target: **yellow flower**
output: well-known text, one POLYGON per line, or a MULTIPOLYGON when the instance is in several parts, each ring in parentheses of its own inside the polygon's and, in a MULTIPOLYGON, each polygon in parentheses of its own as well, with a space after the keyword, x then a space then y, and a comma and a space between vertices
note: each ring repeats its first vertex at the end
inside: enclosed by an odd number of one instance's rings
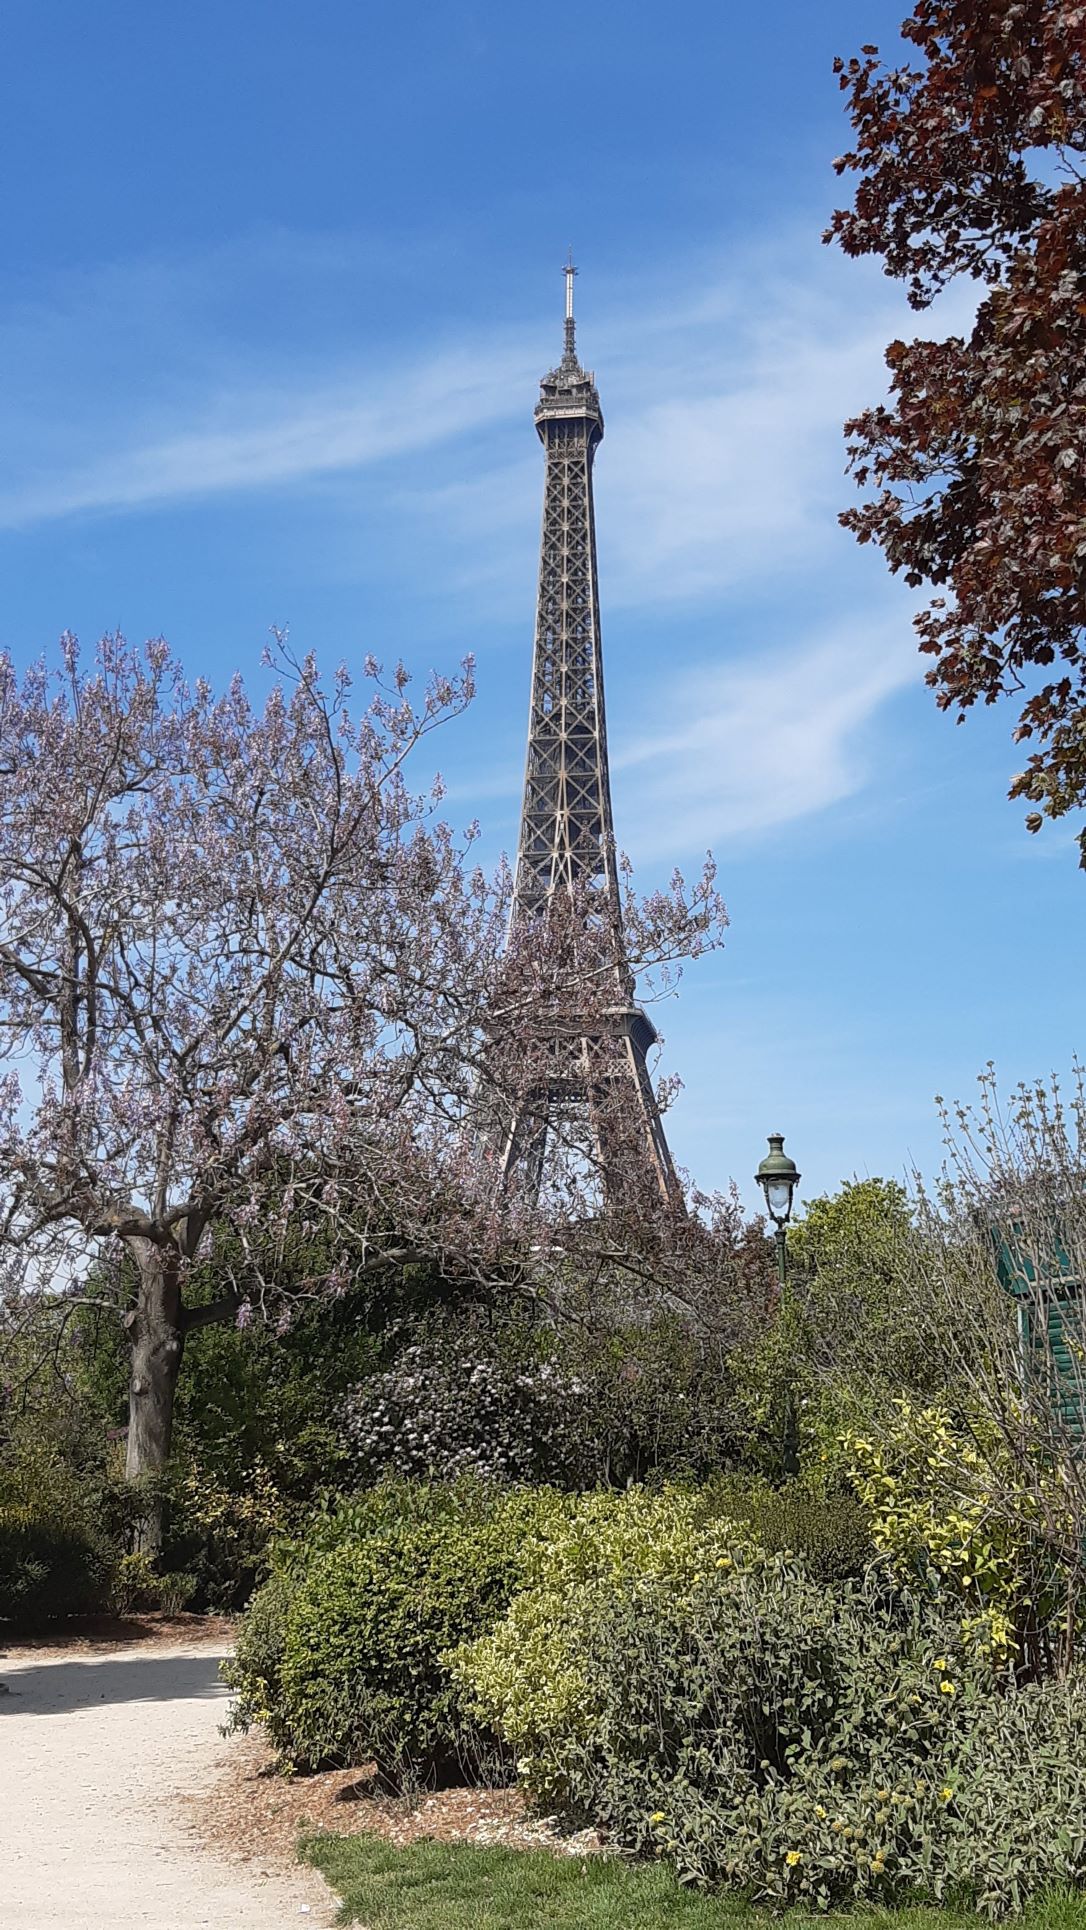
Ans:
POLYGON ((815 1806, 815 1815, 819 1820, 823 1820, 826 1815, 826 1809, 820 1804, 815 1806))
POLYGON ((941 1799, 946 1803, 952 1800, 954 1795, 954 1790, 948 1786, 944 1786, 939 1793, 941 1799))
POLYGON ((871 1861, 869 1865, 870 1871, 877 1875, 881 1874, 885 1867, 884 1853, 880 1852, 871 1861))
POLYGON ((716 1567, 722 1570, 730 1568, 732 1565, 731 1559, 725 1556, 718 1559, 716 1563, 716 1567))
POLYGON ((802 1859, 801 1853, 797 1850, 792 1850, 787 1853, 786 1860, 787 1865, 792 1868, 796 1867, 801 1863, 802 1859))
POLYGON ((953 1696, 956 1692, 955 1684, 948 1680, 943 1680, 940 1685, 940 1689, 941 1693, 953 1696))
POLYGON ((666 1820, 665 1812, 654 1812, 649 1819, 654 1824, 666 1820))
POLYGON ((934 1661, 932 1666, 939 1671, 944 1671, 948 1665, 946 1657, 937 1657, 934 1661))

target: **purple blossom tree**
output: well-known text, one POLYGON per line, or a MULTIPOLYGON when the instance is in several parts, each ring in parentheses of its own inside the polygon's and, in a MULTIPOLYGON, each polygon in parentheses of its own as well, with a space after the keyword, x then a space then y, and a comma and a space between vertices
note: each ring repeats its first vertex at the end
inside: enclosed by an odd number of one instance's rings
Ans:
MULTIPOLYGON (((73 637, 63 638, 60 664, 37 663, 23 678, 0 656, 0 1055, 0 1194, 7 1315, 93 1299, 96 1270, 126 1256, 133 1289, 124 1315, 131 1359, 127 1470, 132 1479, 161 1468, 169 1455, 174 1392, 188 1333, 211 1320, 290 1315, 273 1301, 268 1253, 309 1250, 311 1270, 293 1279, 292 1292, 335 1295, 363 1271, 417 1257, 486 1273, 516 1254, 568 1264, 578 1214, 505 1198, 477 1122, 479 1075, 499 1012, 505 1063, 535 1050, 534 1001, 541 971, 553 1002, 565 991, 582 1012, 592 981, 568 945, 535 971, 511 975, 502 956, 510 893, 506 871, 487 879, 472 859, 473 830, 460 839, 437 815, 442 787, 412 792, 404 765, 430 731, 463 709, 473 693, 470 661, 455 679, 433 678, 416 704, 401 666, 388 681, 367 661, 367 699, 356 703, 345 669, 323 684, 313 659, 295 660, 281 638, 272 653, 277 679, 258 710, 238 677, 218 696, 204 680, 190 685, 162 640, 135 651, 120 636, 104 639, 86 670, 73 637), (244 1259, 212 1304, 190 1305, 185 1288, 220 1226, 244 1259)), ((633 965, 665 967, 720 940, 725 919, 709 868, 690 895, 680 886, 629 908, 633 965)), ((602 1246, 609 1258, 631 1246, 631 1231, 611 1227, 602 1246)))

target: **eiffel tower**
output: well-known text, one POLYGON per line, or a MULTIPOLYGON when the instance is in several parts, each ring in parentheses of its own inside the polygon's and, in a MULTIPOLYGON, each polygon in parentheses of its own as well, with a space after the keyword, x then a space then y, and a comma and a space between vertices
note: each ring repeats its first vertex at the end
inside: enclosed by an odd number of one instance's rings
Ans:
POLYGON ((637 1000, 625 944, 615 851, 606 738, 592 477, 593 461, 605 428, 594 376, 579 364, 575 342, 573 259, 566 266, 565 340, 561 363, 543 379, 534 422, 545 452, 544 502, 526 772, 509 938, 511 951, 544 916, 573 905, 589 973, 606 988, 585 1025, 549 1025, 545 1008, 540 1015, 540 1051, 529 1080, 516 1091, 502 1143, 503 1174, 538 1195, 549 1140, 556 1134, 583 1144, 610 1203, 635 1189, 649 1202, 682 1211, 681 1196, 645 1059, 658 1034, 637 1000))

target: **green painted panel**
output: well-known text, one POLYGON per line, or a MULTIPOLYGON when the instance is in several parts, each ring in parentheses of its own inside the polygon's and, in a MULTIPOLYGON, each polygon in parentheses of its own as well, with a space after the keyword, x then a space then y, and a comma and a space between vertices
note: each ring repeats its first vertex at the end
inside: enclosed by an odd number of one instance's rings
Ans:
POLYGON ((1041 1371, 1051 1376, 1052 1392, 1065 1423, 1079 1436, 1086 1436, 1086 1365, 1081 1352, 1086 1336, 1086 1317, 1081 1282, 1073 1270, 1061 1227, 1054 1224, 1050 1246, 1042 1254, 1034 1243, 1027 1242, 1022 1226, 991 1226, 998 1280, 1018 1301, 1025 1370, 1041 1371), (1044 1332, 1036 1331, 1041 1305, 1045 1309, 1044 1332))

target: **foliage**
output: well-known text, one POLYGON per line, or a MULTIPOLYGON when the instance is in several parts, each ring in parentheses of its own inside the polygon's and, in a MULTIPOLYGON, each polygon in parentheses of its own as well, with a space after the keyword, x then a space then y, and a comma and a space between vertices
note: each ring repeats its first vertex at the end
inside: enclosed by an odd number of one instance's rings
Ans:
POLYGON ((284 1753, 289 1745, 289 1731, 282 1718, 281 1671, 285 1647, 287 1612, 295 1590, 294 1576, 284 1567, 275 1569, 255 1594, 239 1624, 233 1656, 221 1665, 221 1674, 233 1693, 229 1721, 230 1731, 246 1731, 255 1724, 263 1724, 274 1747, 284 1753))
POLYGON ((925 1391, 938 1385, 941 1361, 931 1344, 931 1293, 925 1291, 921 1240, 910 1201, 896 1182, 872 1179, 846 1182, 837 1193, 807 1202, 803 1218, 788 1229, 788 1287, 767 1327, 732 1362, 737 1397, 748 1418, 745 1451, 772 1475, 788 1472, 786 1448, 790 1430, 803 1460, 836 1434, 838 1422, 859 1404, 866 1413, 906 1389, 925 1391))
MULTIPOLYGON (((321 1492, 344 1478, 347 1462, 340 1412, 345 1389, 372 1365, 379 1347, 372 1328, 386 1315, 383 1302, 363 1286, 331 1304, 307 1305, 281 1334, 262 1321, 243 1327, 214 1324, 195 1330, 186 1344, 190 1370, 179 1381, 170 1467, 158 1485, 165 1504, 162 1561, 167 1571, 181 1569, 195 1579, 195 1606, 229 1611, 242 1606, 265 1571, 268 1542, 321 1492)), ((128 1352, 120 1320, 105 1308, 77 1308, 61 1334, 49 1326, 24 1330, 24 1362, 7 1361, 18 1389, 5 1414, 8 1442, 0 1445, 0 1461, 18 1450, 14 1443, 47 1435, 67 1464, 94 1488, 115 1456, 127 1408, 128 1352)), ((189 1291, 194 1309, 215 1299, 215 1272, 225 1242, 217 1236, 189 1291)), ((440 1285, 414 1281, 403 1292, 414 1300, 440 1285)), ((94 1290, 103 1300, 113 1285, 101 1270, 94 1290)), ((126 1303, 126 1291, 118 1291, 117 1315, 126 1303)))
POLYGON ((811 1360, 824 1377, 854 1384, 876 1382, 895 1391, 930 1386, 934 1373, 927 1305, 915 1293, 919 1235, 910 1201, 899 1183, 875 1178, 846 1182, 836 1194, 806 1202, 803 1217, 788 1229, 789 1272, 802 1307, 811 1360))
POLYGON ((434 1310, 413 1327, 384 1336, 390 1357, 384 1370, 357 1385, 347 1402, 345 1424, 359 1478, 366 1481, 388 1471, 420 1479, 453 1478, 464 1472, 491 1479, 548 1483, 574 1489, 659 1477, 701 1476, 736 1460, 741 1423, 727 1374, 713 1345, 695 1328, 662 1311, 641 1322, 609 1317, 605 1308, 575 1320, 567 1307, 555 1322, 532 1321, 530 1309, 509 1309, 479 1301, 434 1310))
MULTIPOLYGON (((178 1384, 173 1451, 182 1462, 195 1461, 203 1477, 235 1493, 249 1486, 257 1469, 284 1502, 308 1502, 317 1489, 342 1485, 347 1463, 339 1412, 346 1389, 375 1366, 378 1348, 374 1330, 388 1316, 372 1285, 364 1281, 334 1301, 301 1306, 280 1332, 267 1322, 213 1325, 193 1334, 189 1345, 192 1370, 178 1384)), ((219 1267, 226 1241, 222 1235, 212 1240, 210 1253, 191 1289, 192 1306, 214 1300, 224 1272, 236 1272, 236 1258, 219 1267)), ((317 1263, 314 1253, 300 1249, 292 1254, 292 1268, 277 1275, 279 1291, 289 1299, 294 1284, 312 1276, 317 1263)))
POLYGON ((1022 1592, 1023 1550, 1011 1545, 1005 1525, 992 1508, 992 1461, 955 1425, 945 1409, 931 1406, 920 1409, 903 1399, 895 1405, 892 1422, 875 1438, 852 1431, 841 1440, 856 1490, 870 1511, 872 1537, 898 1574, 936 1595, 960 1600, 967 1630, 999 1654, 1007 1655, 1016 1648, 1015 1620, 1022 1592))
POLYGON ((319 1519, 311 1540, 288 1543, 281 1552, 280 1565, 249 1610, 235 1660, 224 1672, 237 1697, 237 1722, 264 1721, 284 1760, 300 1769, 375 1760, 386 1779, 396 1784, 442 1773, 455 1764, 462 1772, 480 1769, 493 1740, 471 1720, 442 1658, 446 1651, 481 1632, 501 1616, 523 1574, 526 1546, 536 1523, 561 1504, 554 1495, 522 1491, 503 1496, 474 1483, 441 1489, 391 1484, 319 1519))
POLYGON ((569 1324, 560 1334, 559 1355, 581 1390, 576 1413, 584 1438, 581 1461, 587 1472, 582 1485, 623 1486, 653 1480, 700 1479, 741 1462, 748 1435, 746 1421, 737 1392, 735 1366, 736 1308, 747 1302, 738 1324, 744 1342, 764 1325, 757 1254, 739 1251, 739 1279, 732 1283, 728 1315, 700 1308, 694 1320, 661 1308, 642 1320, 603 1318, 569 1324), (754 1277, 742 1277, 745 1263, 754 1277))
MULTIPOLYGON (((56 668, 39 661, 22 677, 0 656, 0 1053, 10 1066, 0 1088, 7 1325, 36 1319, 45 1300, 63 1324, 79 1305, 101 1305, 95 1277, 125 1271, 132 1285, 124 1321, 131 1354, 126 1466, 133 1477, 169 1459, 176 1380, 188 1336, 219 1319, 288 1318, 300 1303, 338 1299, 361 1279, 415 1267, 494 1281, 505 1276, 507 1254, 545 1255, 548 1214, 513 1202, 479 1131, 480 1057, 500 990, 502 1039, 520 1080, 538 1042, 541 990, 588 1013, 599 1001, 597 927, 577 901, 507 948, 508 872, 489 879, 470 860, 470 842, 436 819, 441 783, 419 796, 408 789, 404 762, 434 727, 468 703, 473 676, 435 677, 413 705, 402 665, 387 679, 367 660, 368 702, 357 707, 345 666, 324 686, 314 660, 296 661, 280 638, 273 662, 281 675, 257 712, 238 677, 221 696, 202 681, 190 686, 161 638, 134 652, 121 637, 104 638, 88 671, 67 635, 56 668), (216 1298, 200 1294, 200 1268, 214 1243, 216 1298)), ((679 879, 641 904, 623 881, 630 964, 667 967, 720 941, 726 920, 709 864, 689 894, 679 879)), ((607 1245, 621 1252, 658 1213, 630 1214, 623 1239, 612 1214, 607 1245)), ((575 1218, 565 1215, 561 1253, 565 1259, 575 1218)), ((157 1516, 145 1525, 148 1544, 161 1539, 157 1516)))
POLYGON ((492 1725, 516 1751, 520 1772, 540 1802, 556 1794, 546 1758, 538 1754, 538 1740, 558 1730, 588 1736, 596 1710, 593 1680, 585 1665, 585 1644, 601 1603, 612 1593, 644 1577, 666 1578, 670 1586, 679 1586, 727 1547, 726 1533, 706 1547, 701 1499, 692 1491, 666 1489, 657 1495, 634 1489, 622 1497, 605 1494, 578 1496, 566 1515, 546 1523, 527 1557, 523 1587, 513 1598, 503 1621, 449 1658, 479 1717, 492 1725))
POLYGON ((653 1583, 681 1601, 719 1561, 729 1565, 765 1541, 773 1547, 783 1538, 807 1548, 815 1568, 828 1575, 862 1569, 868 1550, 861 1512, 846 1498, 823 1499, 806 1489, 776 1492, 766 1483, 731 1480, 693 1488, 670 1485, 657 1492, 633 1489, 622 1495, 598 1493, 573 1498, 566 1509, 542 1520, 526 1552, 524 1584, 493 1631, 460 1649, 451 1662, 481 1719, 493 1724, 515 1749, 521 1774, 538 1800, 548 1803, 562 1795, 561 1781, 554 1781, 554 1760, 542 1740, 557 1733, 589 1737, 598 1712, 596 1685, 587 1657, 592 1628, 611 1603, 653 1583))
MULTIPOLYGON (((1046 1885, 1086 1876, 1086 1684, 1077 1681, 1012 1691, 955 1623, 873 1574, 861 1583, 817 1584, 786 1557, 736 1552, 689 1578, 642 1574, 632 1586, 598 1588, 580 1631, 583 1681, 591 1684, 591 1713, 534 1702, 532 1726, 518 1738, 518 1763, 532 1793, 606 1829, 616 1842, 637 1853, 665 1855, 685 1882, 718 1884, 776 1906, 801 1901, 820 1909, 855 1901, 970 1895, 992 1915, 1014 1908, 1046 1885)), ((501 1724, 505 1708, 483 1686, 482 1709, 501 1724)))
POLYGON ((0 1458, 0 1615, 28 1627, 67 1616, 106 1610, 111 1606, 126 1516, 131 1515, 132 1498, 107 1468, 81 1470, 73 1466, 47 1437, 21 1440, 0 1458))
POLYGON ((852 471, 874 493, 841 519, 863 541, 879 542, 893 571, 938 590, 917 620, 921 649, 934 659, 927 678, 944 710, 1026 691, 1015 739, 1037 744, 1010 791, 1037 806, 1025 820, 1030 830, 1086 803, 1086 657, 1083 653, 1086 393, 1081 376, 1086 350, 1086 46, 1080 0, 917 0, 902 29, 920 64, 885 65, 874 46, 837 66, 856 138, 836 169, 858 175, 853 207, 836 212, 829 233, 851 255, 875 254, 907 286, 913 307, 925 308, 947 284, 964 275, 987 285, 968 333, 890 343, 891 403, 871 408, 848 424, 852 471))
POLYGON ((178 1614, 187 1607, 196 1591, 197 1583, 193 1575, 179 1571, 160 1573, 149 1556, 142 1550, 134 1550, 119 1556, 111 1590, 111 1605, 118 1614, 123 1615, 162 1609, 171 1614, 178 1614))
MULTIPOLYGON (((343 1899, 344 1921, 368 1926, 368 1930, 506 1930, 514 1923, 518 1930, 766 1930, 766 1914, 728 1896, 707 1896, 677 1881, 663 1865, 632 1865, 620 1859, 421 1841, 399 1849, 374 1836, 322 1833, 305 1843, 304 1852, 343 1899)), ((922 1907, 863 1914, 863 1930, 975 1930, 976 1914, 922 1907)), ((1024 1913, 1020 1930, 1086 1930, 1086 1899, 1050 1891, 1024 1913)), ((784 1921, 791 1930, 813 1930, 822 1918, 790 1910, 784 1921)))
POLYGON ((388 1366, 353 1389, 346 1405, 346 1429, 363 1481, 387 1472, 427 1480, 465 1475, 510 1481, 582 1480, 586 1451, 581 1383, 556 1361, 553 1338, 521 1318, 496 1315, 480 1305, 431 1317, 406 1336, 388 1366))
POLYGON ((43 1509, 27 1503, 0 1502, 0 1617, 25 1628, 102 1607, 111 1593, 111 1580, 108 1550, 80 1524, 56 1521, 43 1509))
POLYGON ((1083 1613, 1086 1535, 1086 1458, 1082 1451, 1086 1411, 1086 1139, 1086 1086, 1078 1065, 1068 1091, 1055 1079, 999 1095, 991 1068, 981 1079, 978 1104, 944 1109, 946 1161, 941 1181, 932 1192, 917 1188, 917 1213, 923 1243, 925 1290, 936 1302, 930 1337, 952 1400, 951 1415, 981 1461, 944 1465, 948 1503, 970 1510, 983 1489, 986 1535, 997 1547, 1013 1553, 1020 1577, 1021 1611, 1016 1618, 1022 1649, 1019 1665, 1035 1672, 1072 1666, 1083 1613))
POLYGON ((731 1476, 706 1483, 707 1503, 730 1525, 734 1538, 745 1539, 769 1554, 789 1555, 800 1561, 806 1572, 818 1581, 832 1582, 861 1576, 875 1556, 870 1510, 847 1491, 832 1487, 824 1489, 804 1478, 777 1487, 759 1476, 731 1476))
POLYGON ((167 1533, 163 1558, 172 1563, 184 1561, 192 1571, 201 1607, 228 1612, 243 1606, 266 1571, 272 1537, 286 1527, 290 1513, 263 1463, 239 1471, 230 1485, 210 1474, 194 1457, 176 1464, 168 1483, 167 1533))

